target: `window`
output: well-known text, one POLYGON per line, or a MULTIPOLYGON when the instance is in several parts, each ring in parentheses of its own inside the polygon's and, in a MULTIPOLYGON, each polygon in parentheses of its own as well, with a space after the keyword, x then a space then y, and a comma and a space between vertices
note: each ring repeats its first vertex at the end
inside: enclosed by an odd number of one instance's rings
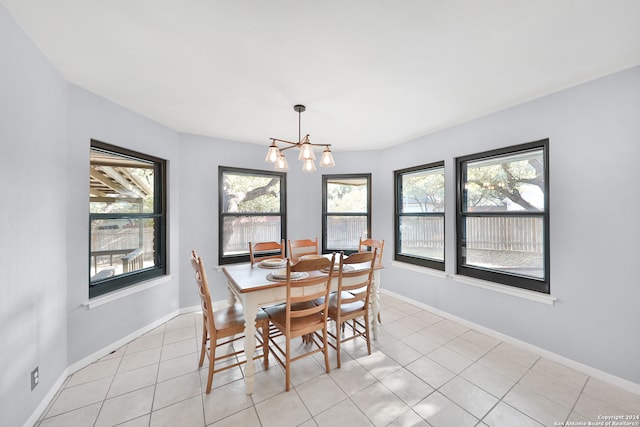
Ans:
POLYGON ((92 140, 90 152, 90 211, 89 296, 93 297, 138 283, 148 279, 166 274, 166 247, 165 243, 166 227, 165 161, 151 156, 92 140))
POLYGON ((535 142, 459 158, 457 160, 458 193, 457 228, 458 274, 464 275, 549 294, 549 267, 548 140, 535 142))
POLYGON ((351 174, 347 175, 323 175, 323 193, 322 246, 322 252, 343 251, 347 254, 357 252, 360 238, 366 238, 370 236, 371 228, 371 174, 351 174))
POLYGON ((226 264, 249 261, 248 242, 280 241, 286 236, 286 177, 284 173, 226 167, 219 166, 219 264, 226 264))
POLYGON ((395 185, 395 260, 440 270, 444 270, 444 239, 445 235, 444 226, 445 218, 444 195, 444 161, 430 164, 394 171, 395 185))

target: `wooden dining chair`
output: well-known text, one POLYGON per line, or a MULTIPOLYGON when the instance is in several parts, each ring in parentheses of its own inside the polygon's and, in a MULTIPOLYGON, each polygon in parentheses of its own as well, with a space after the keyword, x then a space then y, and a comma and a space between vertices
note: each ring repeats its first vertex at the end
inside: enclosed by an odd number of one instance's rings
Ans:
POLYGON ((318 240, 316 236, 315 240, 306 239, 294 240, 288 240, 289 250, 289 256, 294 262, 302 256, 305 255, 319 255, 318 244, 318 240))
MULTIPOLYGON (((382 265, 382 258, 384 246, 384 240, 370 239, 362 239, 362 236, 359 240, 358 252, 365 252, 370 250, 377 249, 377 253, 375 265, 379 267, 382 265)), ((378 322, 381 323, 381 315, 379 310, 378 313, 378 322)))
POLYGON ((279 243, 274 241, 270 242, 258 242, 254 244, 251 242, 249 242, 249 247, 250 261, 252 265, 257 262, 266 259, 278 258, 285 259, 285 241, 284 239, 279 243), (266 252, 269 252, 269 255, 265 255, 266 252))
MULTIPOLYGON (((244 314, 240 303, 221 310, 213 310, 206 272, 202 259, 194 250, 191 255, 191 264, 195 272, 195 278, 200 296, 203 316, 203 331, 199 363, 199 367, 203 366, 205 355, 209 358, 208 376, 206 394, 210 393, 214 374, 243 364, 247 360, 239 360, 237 356, 244 353, 244 349, 230 353, 216 356, 216 348, 227 345, 244 338, 244 314), (216 369, 216 362, 236 357, 236 362, 231 364, 225 364, 216 369)), ((256 328, 261 330, 261 336, 256 336, 262 347, 262 353, 255 356, 253 360, 262 359, 266 370, 268 366, 269 348, 268 344, 269 324, 268 315, 261 309, 255 318, 256 328)))
POLYGON ((347 257, 340 255, 338 275, 338 290, 330 295, 327 308, 329 319, 335 321, 335 334, 329 331, 329 336, 335 341, 329 344, 336 349, 337 357, 337 367, 341 368, 341 343, 361 337, 366 341, 368 354, 371 354, 369 308, 369 304, 375 259, 377 248, 372 252, 354 253, 347 257), (348 265, 352 267, 356 264, 363 264, 367 267, 358 266, 351 271, 345 271, 348 265), (350 329, 347 337, 347 329, 350 329))
POLYGON ((286 391, 290 390, 290 381, 291 363, 303 358, 320 352, 324 353, 326 373, 330 372, 328 349, 327 320, 327 302, 323 305, 316 305, 312 300, 323 297, 328 302, 328 295, 331 287, 333 266, 335 261, 335 253, 330 259, 322 258, 299 261, 295 264, 287 263, 286 286, 286 300, 285 304, 265 308, 271 322, 277 330, 269 335, 272 350, 272 354, 285 369, 286 375, 286 391), (292 338, 308 336, 308 344, 313 346, 310 351, 305 344, 303 352, 292 357, 292 338), (292 273, 304 273, 310 274, 308 278, 297 280, 292 280, 292 273), (284 350, 279 342, 284 335, 284 350), (324 269, 324 273, 318 270, 324 269))

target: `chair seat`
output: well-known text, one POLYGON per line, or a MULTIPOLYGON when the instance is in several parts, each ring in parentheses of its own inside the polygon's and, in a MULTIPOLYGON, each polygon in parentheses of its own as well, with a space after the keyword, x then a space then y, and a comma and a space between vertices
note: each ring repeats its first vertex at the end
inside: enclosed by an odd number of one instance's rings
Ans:
POLYGON ((320 306, 325 304, 324 303, 325 298, 323 297, 319 297, 321 298, 317 298, 312 301, 316 306, 320 306))
MULTIPOLYGON (((324 322, 321 313, 313 316, 309 316, 302 318, 291 318, 291 324, 290 329, 292 334, 296 336, 296 331, 300 331, 305 330, 314 325, 320 325, 324 322)), ((280 329, 284 328, 286 323, 286 304, 274 306, 264 308, 264 310, 273 324, 280 329)), ((310 301, 305 303, 298 303, 293 306, 298 310, 301 309, 311 308, 316 305, 310 301)))
MULTIPOLYGON (((336 297, 336 292, 331 292, 329 298, 329 302, 330 304, 333 299, 333 303, 335 306, 337 295, 336 297)), ((319 305, 323 305, 324 303, 324 297, 321 297, 314 300, 313 299, 314 304, 319 305)), ((346 292, 342 292, 342 298, 352 298, 351 294, 346 292)))
MULTIPOLYGON (((244 322, 245 324, 243 308, 241 304, 235 304, 234 306, 230 306, 223 309, 217 310, 214 313, 214 323, 221 336, 228 336, 237 333, 242 333, 244 330, 244 322), (220 332, 228 332, 226 333, 220 334, 220 332)), ((260 323, 268 320, 268 316, 263 310, 259 310, 256 316, 256 323, 260 323)))
MULTIPOLYGON (((340 308, 341 315, 346 315, 364 310, 364 302, 361 300, 350 303, 341 303, 340 308)), ((338 313, 337 300, 337 296, 333 295, 329 298, 328 313, 329 317, 335 319, 338 313)), ((346 299, 354 297, 350 293, 344 292, 342 298, 346 299)))

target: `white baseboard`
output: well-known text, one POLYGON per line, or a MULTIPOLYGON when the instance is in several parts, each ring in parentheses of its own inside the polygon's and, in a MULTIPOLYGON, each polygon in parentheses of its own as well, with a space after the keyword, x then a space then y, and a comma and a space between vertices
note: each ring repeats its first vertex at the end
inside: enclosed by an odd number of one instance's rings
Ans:
POLYGON ((66 368, 61 374, 33 412, 24 424, 24 427, 33 427, 40 417, 48 407, 64 384, 69 374, 66 368))
POLYGON ((47 408, 64 383, 67 377, 114 351, 138 337, 165 323, 180 314, 201 310, 200 306, 194 306, 176 310, 134 332, 80 360, 70 365, 63 371, 58 379, 34 411, 25 424, 25 427, 30 427, 34 425, 47 408))
MULTIPOLYGON (((178 314, 184 314, 196 312, 202 310, 202 307, 199 305, 195 305, 193 306, 181 308, 178 310, 178 314)), ((215 304, 214 306, 214 311, 215 309, 215 304)))
POLYGON ((188 307, 183 307, 168 314, 148 325, 135 331, 115 342, 74 363, 67 368, 68 374, 66 375, 71 375, 81 369, 96 361, 142 335, 152 330, 179 315, 200 311, 201 307, 200 304, 188 307))
POLYGON ((68 375, 71 375, 81 369, 96 361, 114 351, 138 337, 148 332, 170 320, 180 314, 180 310, 176 310, 172 312, 138 330, 131 333, 115 342, 72 364, 68 368, 68 375))
POLYGON ((381 288, 380 292, 429 311, 442 317, 456 322, 500 340, 519 347, 585 374, 604 381, 636 394, 640 394, 640 384, 635 383, 600 370, 539 347, 517 339, 486 327, 420 302, 414 300, 399 294, 381 288))

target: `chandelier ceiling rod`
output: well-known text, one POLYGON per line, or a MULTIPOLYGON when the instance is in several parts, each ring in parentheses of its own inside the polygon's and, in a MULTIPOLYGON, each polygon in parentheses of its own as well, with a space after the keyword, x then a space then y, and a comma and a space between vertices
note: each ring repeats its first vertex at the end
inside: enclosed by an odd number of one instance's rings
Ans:
POLYGON ((298 114, 298 125, 299 123, 298 130, 298 140, 300 143, 301 139, 301 113, 305 111, 306 107, 303 105, 298 104, 294 106, 294 110, 299 113, 298 114))

